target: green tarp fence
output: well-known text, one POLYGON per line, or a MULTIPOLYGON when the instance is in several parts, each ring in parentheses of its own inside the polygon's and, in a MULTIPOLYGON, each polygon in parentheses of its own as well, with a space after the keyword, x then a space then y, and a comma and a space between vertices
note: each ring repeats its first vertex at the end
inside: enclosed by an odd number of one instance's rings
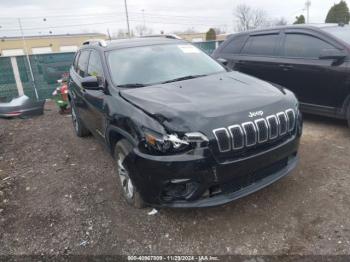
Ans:
MULTIPOLYGON (((28 62, 25 56, 16 56, 18 68, 25 95, 35 99, 36 98, 34 88, 35 83, 38 93, 40 99, 44 99, 51 98, 53 90, 58 86, 57 80, 61 78, 63 74, 68 72, 74 57, 74 53, 55 53, 51 54, 30 55, 30 61, 34 76, 34 84, 32 80, 29 67, 28 62)), ((0 57, 0 101, 9 101, 13 98, 18 96, 18 92, 10 57, 0 57)), ((203 42, 193 43, 197 46, 210 55, 220 43, 215 41, 209 41, 207 42, 203 42)))

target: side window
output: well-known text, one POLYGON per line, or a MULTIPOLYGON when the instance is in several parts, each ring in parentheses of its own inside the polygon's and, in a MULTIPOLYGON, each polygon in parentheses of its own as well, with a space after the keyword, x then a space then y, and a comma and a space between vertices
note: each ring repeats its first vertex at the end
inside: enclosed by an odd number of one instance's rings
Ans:
POLYGON ((84 77, 86 76, 86 72, 90 51, 81 51, 78 61, 77 73, 82 77, 84 77))
POLYGON ((263 35, 251 36, 246 43, 242 51, 242 54, 256 55, 267 56, 271 56, 275 55, 275 52, 278 44, 279 38, 279 34, 270 34, 266 35, 263 35))
POLYGON ((99 54, 95 51, 93 50, 90 55, 89 61, 88 68, 87 72, 88 76, 95 76, 100 79, 103 77, 103 69, 99 54))
POLYGON ((80 53, 78 51, 77 53, 74 60, 73 65, 74 70, 77 72, 78 62, 79 57, 80 53))
POLYGON ((315 37, 303 34, 287 34, 286 37, 284 46, 283 53, 285 57, 300 58, 319 58, 320 54, 323 49, 335 49, 335 47, 320 39, 315 37))
POLYGON ((245 41, 247 37, 247 35, 243 35, 235 37, 223 48, 222 53, 231 54, 239 54, 245 41))

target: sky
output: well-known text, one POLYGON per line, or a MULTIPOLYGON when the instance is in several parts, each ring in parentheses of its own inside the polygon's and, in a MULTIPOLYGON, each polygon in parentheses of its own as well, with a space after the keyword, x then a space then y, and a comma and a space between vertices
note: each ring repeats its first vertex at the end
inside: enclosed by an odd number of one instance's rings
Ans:
MULTIPOLYGON (((120 30, 126 30, 124 0, 61 0, 57 1, 49 0, 0 0, 0 37, 20 35, 18 18, 20 18, 25 35, 39 35, 77 33, 98 32, 115 34, 120 30)), ((172 0, 127 0, 131 28, 135 28, 141 24, 153 29, 153 34, 162 31, 169 33, 191 29, 202 32, 206 31, 211 27, 221 28, 230 33, 234 32, 234 11, 237 5, 244 3, 254 8, 263 9, 271 19, 277 19, 283 17, 290 23, 294 22, 296 16, 302 14, 306 15, 305 6, 305 0, 215 0, 172 0)), ((341 0, 312 0, 310 11, 310 23, 323 23, 330 7, 341 0)))

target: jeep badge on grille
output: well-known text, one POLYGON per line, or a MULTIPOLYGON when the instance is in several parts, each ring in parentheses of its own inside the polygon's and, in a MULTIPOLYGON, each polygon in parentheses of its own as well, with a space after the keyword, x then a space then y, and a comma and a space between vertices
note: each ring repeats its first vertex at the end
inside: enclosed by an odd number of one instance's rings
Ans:
POLYGON ((258 111, 254 112, 249 112, 249 118, 251 118, 259 116, 263 116, 264 112, 262 111, 258 111))

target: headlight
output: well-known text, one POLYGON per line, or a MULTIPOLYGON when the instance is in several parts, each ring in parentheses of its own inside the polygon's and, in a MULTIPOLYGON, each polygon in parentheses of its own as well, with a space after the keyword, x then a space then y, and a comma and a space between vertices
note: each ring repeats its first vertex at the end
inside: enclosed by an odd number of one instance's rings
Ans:
POLYGON ((176 134, 172 134, 162 135, 156 133, 149 130, 145 131, 145 147, 151 151, 155 153, 174 154, 182 152, 199 147, 207 146, 209 141, 207 137, 201 133, 197 132, 191 133, 186 133, 184 136, 180 137, 176 134))

